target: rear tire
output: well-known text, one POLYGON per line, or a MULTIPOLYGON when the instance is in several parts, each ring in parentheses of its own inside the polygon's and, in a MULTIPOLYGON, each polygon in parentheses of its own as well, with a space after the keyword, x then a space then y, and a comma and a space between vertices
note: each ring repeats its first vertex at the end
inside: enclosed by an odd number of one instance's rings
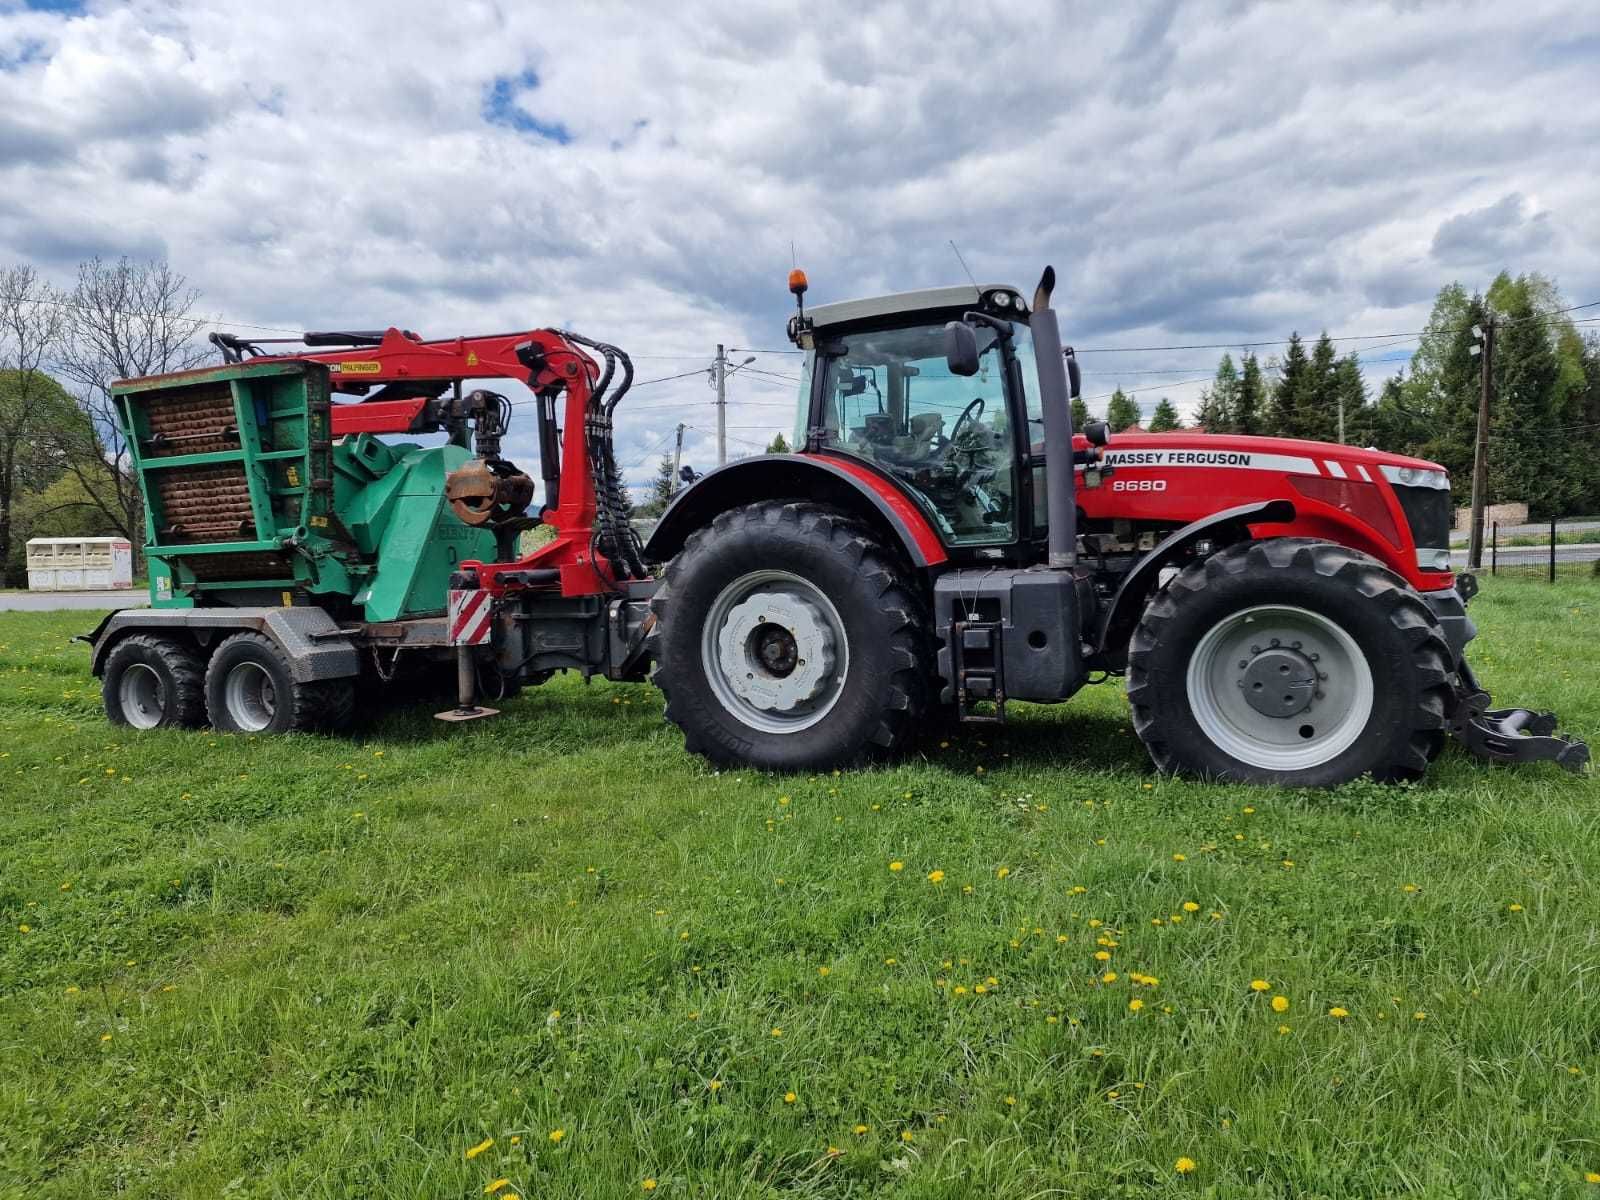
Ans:
POLYGON ((205 703, 213 728, 223 732, 277 733, 344 728, 353 716, 355 691, 353 678, 298 682, 294 679, 289 658, 273 638, 254 632, 241 632, 226 638, 215 651, 205 672, 205 703))
POLYGON ((1337 544, 1284 537, 1232 546, 1183 570, 1149 602, 1130 644, 1128 690, 1136 729, 1160 770, 1265 784, 1327 787, 1369 774, 1380 782, 1420 777, 1445 738, 1450 652, 1432 612, 1405 581, 1368 556, 1337 544))
POLYGON ((194 727, 205 723, 204 681, 205 660, 194 647, 174 639, 152 634, 133 634, 119 641, 109 652, 103 676, 102 693, 107 716, 113 724, 139 729, 194 727))
POLYGON ((911 586, 891 558, 864 530, 835 513, 810 504, 771 501, 725 512, 692 536, 669 564, 651 606, 658 622, 651 634, 655 665, 653 680, 666 696, 666 718, 684 731, 686 748, 721 764, 745 764, 774 770, 817 770, 896 751, 909 739, 927 705, 927 636, 911 586))

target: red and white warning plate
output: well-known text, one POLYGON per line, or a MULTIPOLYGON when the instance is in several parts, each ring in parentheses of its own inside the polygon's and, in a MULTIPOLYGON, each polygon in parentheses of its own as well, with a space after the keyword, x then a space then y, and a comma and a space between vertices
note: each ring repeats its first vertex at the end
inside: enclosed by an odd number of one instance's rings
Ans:
POLYGON ((492 626, 493 605, 490 593, 484 589, 451 589, 448 595, 448 616, 449 640, 451 645, 479 645, 488 641, 492 626))

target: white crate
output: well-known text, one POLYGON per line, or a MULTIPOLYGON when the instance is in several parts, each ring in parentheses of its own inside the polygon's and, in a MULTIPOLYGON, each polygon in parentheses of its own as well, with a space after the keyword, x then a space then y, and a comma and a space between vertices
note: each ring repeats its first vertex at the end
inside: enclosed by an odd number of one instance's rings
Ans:
POLYGON ((127 588, 132 584, 132 546, 127 539, 116 537, 92 537, 88 538, 30 538, 26 548, 30 590, 61 590, 127 588))

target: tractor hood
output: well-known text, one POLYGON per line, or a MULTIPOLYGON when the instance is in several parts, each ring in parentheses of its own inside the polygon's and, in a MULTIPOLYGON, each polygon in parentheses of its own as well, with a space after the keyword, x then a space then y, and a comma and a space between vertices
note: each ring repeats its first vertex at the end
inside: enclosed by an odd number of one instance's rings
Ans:
MULTIPOLYGON (((1182 430, 1168 433, 1129 432, 1112 435, 1103 452, 1105 464, 1115 467, 1214 466, 1257 466, 1288 473, 1341 477, 1346 472, 1359 479, 1363 473, 1380 474, 1383 467, 1416 473, 1423 486, 1448 486, 1448 475, 1443 465, 1418 458, 1372 449, 1311 440, 1242 435, 1204 433, 1182 430)), ((1076 448, 1087 448, 1088 442, 1080 435, 1074 439, 1076 448)))

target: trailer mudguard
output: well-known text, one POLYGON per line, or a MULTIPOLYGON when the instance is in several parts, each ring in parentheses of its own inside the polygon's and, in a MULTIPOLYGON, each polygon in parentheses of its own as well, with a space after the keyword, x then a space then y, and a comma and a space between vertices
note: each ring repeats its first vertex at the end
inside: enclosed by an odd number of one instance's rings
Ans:
POLYGON ((1125 661, 1127 646, 1149 596, 1159 585, 1161 570, 1170 565, 1197 542, 1207 538, 1234 541, 1249 536, 1249 526, 1260 524, 1285 524, 1295 520, 1295 506, 1289 501, 1280 499, 1241 505, 1218 512, 1177 529, 1146 554, 1124 578, 1101 624, 1097 645, 1099 653, 1108 666, 1119 670, 1125 661))
POLYGON ((108 652, 123 635, 133 632, 167 633, 187 637, 204 646, 241 629, 264 633, 278 642, 290 660, 292 677, 299 683, 355 676, 361 667, 358 649, 329 614, 317 606, 271 608, 124 609, 109 614, 92 633, 81 638, 92 645, 92 673, 102 677, 108 652))
POLYGON ((778 454, 750 457, 719 467, 680 492, 663 514, 644 549, 647 559, 662 563, 678 552, 694 531, 708 524, 721 512, 766 500, 790 498, 834 505, 858 517, 877 531, 887 544, 901 548, 914 566, 925 568, 945 563, 948 557, 936 531, 900 488, 864 464, 814 455, 778 454))

